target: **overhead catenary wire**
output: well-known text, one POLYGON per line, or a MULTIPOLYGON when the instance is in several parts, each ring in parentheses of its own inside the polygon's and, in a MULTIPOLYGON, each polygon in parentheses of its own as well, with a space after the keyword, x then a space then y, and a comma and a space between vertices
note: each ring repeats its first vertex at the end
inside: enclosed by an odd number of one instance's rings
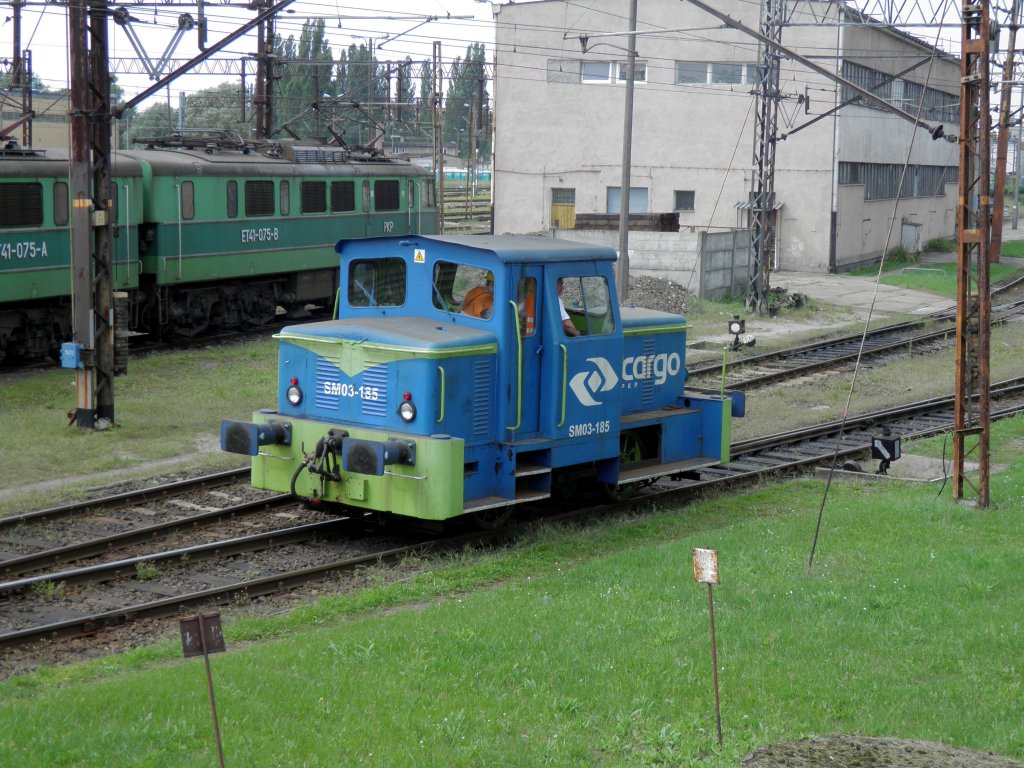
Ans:
MULTIPOLYGON (((840 424, 818 515, 808 562, 808 572, 812 571, 825 508, 827 503, 846 424, 856 386, 869 328, 877 300, 879 288, 898 211, 904 184, 909 167, 914 144, 918 132, 914 130, 911 134, 889 225, 876 277, 872 296, 864 326, 847 398, 840 424)), ((924 80, 927 85, 931 72, 933 60, 930 64, 924 80)), ((923 97, 918 107, 918 122, 924 106, 923 97)))

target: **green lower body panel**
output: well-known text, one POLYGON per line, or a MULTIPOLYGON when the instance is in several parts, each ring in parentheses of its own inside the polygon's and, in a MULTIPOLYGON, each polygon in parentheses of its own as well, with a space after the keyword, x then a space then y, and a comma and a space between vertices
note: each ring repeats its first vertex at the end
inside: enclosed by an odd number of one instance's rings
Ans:
POLYGON ((281 422, 291 424, 291 445, 262 445, 252 464, 252 484, 256 487, 282 493, 291 493, 292 479, 307 455, 312 454, 318 441, 326 437, 329 429, 346 430, 350 439, 380 442, 399 440, 415 443, 415 464, 387 464, 381 476, 346 471, 341 468, 342 460, 340 454, 335 458, 340 480, 330 480, 302 468, 295 480, 295 495, 304 498, 317 497, 323 501, 369 511, 383 512, 428 520, 443 520, 463 514, 464 440, 445 436, 427 437, 279 416, 275 413, 261 411, 253 414, 253 423, 281 422))

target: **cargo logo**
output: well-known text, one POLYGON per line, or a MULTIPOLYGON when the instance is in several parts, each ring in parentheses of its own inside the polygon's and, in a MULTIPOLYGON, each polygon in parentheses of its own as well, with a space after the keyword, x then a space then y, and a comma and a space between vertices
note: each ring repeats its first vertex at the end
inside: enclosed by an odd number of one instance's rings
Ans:
POLYGON ((682 363, 678 352, 624 358, 622 372, 622 380, 627 381, 654 379, 656 385, 664 384, 669 376, 675 376, 680 372, 682 363))
POLYGON ((617 386, 619 379, 611 365, 605 358, 600 357, 588 358, 588 362, 595 364, 595 370, 585 371, 575 374, 568 384, 582 405, 587 406, 601 405, 601 401, 595 399, 594 395, 609 391, 617 386))

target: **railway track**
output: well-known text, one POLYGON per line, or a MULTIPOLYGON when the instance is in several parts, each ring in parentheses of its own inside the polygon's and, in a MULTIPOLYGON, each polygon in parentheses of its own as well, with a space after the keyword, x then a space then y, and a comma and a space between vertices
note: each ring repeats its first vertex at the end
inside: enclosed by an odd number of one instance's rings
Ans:
MULTIPOLYGON (((395 538, 367 537, 365 521, 358 518, 326 518, 299 505, 287 496, 259 492, 247 486, 248 468, 77 503, 0 520, 0 647, 9 648, 56 637, 87 636, 105 627, 124 625, 136 619, 174 615, 186 607, 254 598, 296 588, 329 575, 396 560, 408 554, 507 534, 502 532, 426 540, 421 537, 395 547, 395 538)), ((864 455, 882 426, 906 438, 935 434, 952 428, 953 398, 934 399, 848 419, 841 436, 836 422, 734 444, 731 462, 685 477, 663 478, 644 489, 640 499, 680 497, 711 486, 724 488, 767 475, 864 455)), ((733 362, 725 386, 741 390, 843 364, 858 354, 862 337, 858 335, 733 362)), ((865 343, 865 355, 897 354, 928 347, 955 333, 949 313, 920 321, 875 329, 865 343)), ((1024 383, 1014 380, 992 391, 993 419, 1024 410, 1024 383)), ((1008 322, 1024 313, 1024 300, 997 307, 993 322, 1008 322)), ((691 370, 691 378, 721 374, 721 365, 691 370)), ((586 509, 590 516, 622 505, 586 509)))
MULTIPOLYGON (((955 319, 945 312, 927 319, 880 327, 871 330, 865 335, 861 352, 862 336, 857 334, 811 343, 764 354, 733 359, 725 364, 724 385, 725 389, 746 390, 831 369, 854 361, 860 356, 863 361, 882 356, 933 350, 954 344, 956 333, 955 319)), ((689 368, 690 383, 701 388, 723 383, 723 364, 708 364, 689 368)), ((1024 318, 1024 299, 993 307, 992 326, 999 325, 1024 318)))
MULTIPOLYGON (((53 571, 0 583, 0 647, 12 647, 67 636, 82 636, 139 619, 172 616, 189 607, 253 598, 294 589, 329 576, 380 563, 392 563, 408 555, 463 546, 509 535, 507 531, 429 538, 419 537, 396 546, 392 537, 368 536, 359 518, 338 518, 187 547, 179 547, 85 567, 53 571)), ((882 427, 906 439, 939 434, 952 428, 953 397, 935 398, 848 419, 844 427, 835 421, 797 431, 753 439, 733 446, 733 461, 684 477, 661 479, 645 489, 638 500, 673 499, 713 487, 724 490, 764 476, 801 470, 851 456, 863 456, 882 427)), ((993 420, 1024 412, 1024 378, 998 384, 992 391, 993 420)), ((624 506, 620 503, 565 514, 561 518, 606 513, 624 506)))

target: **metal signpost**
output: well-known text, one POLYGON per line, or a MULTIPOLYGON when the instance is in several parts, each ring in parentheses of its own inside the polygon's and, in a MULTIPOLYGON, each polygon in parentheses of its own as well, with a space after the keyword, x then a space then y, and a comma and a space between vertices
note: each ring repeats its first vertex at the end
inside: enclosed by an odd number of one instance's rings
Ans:
POLYGON ((204 659, 212 717, 220 767, 224 768, 224 761, 209 660, 209 654, 226 651, 219 613, 207 613, 180 619, 180 629, 184 654, 185 658, 202 655, 204 659))
POLYGON ((718 743, 721 748, 723 742, 721 720, 719 687, 717 665, 717 652, 714 619, 712 585, 720 583, 717 550, 693 548, 693 563, 695 580, 699 583, 706 583, 708 587, 710 625, 716 718, 718 743))

